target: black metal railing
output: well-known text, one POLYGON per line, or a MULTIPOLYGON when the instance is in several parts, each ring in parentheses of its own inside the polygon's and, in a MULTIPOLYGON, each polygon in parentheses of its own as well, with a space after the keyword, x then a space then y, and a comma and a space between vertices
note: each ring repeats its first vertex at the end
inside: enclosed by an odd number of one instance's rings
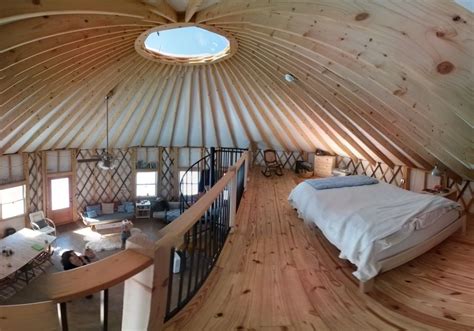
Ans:
POLYGON ((232 148, 210 148, 210 153, 199 160, 189 167, 180 179, 180 213, 182 213, 193 204, 221 178, 226 173, 227 169, 236 163, 246 149, 232 148))
POLYGON ((204 214, 184 236, 184 244, 180 247, 176 247, 171 250, 170 269, 170 274, 168 286, 168 293, 165 320, 167 320, 174 316, 195 295, 210 273, 223 247, 230 228, 229 224, 230 216, 230 196, 229 185, 218 196, 213 203, 204 214))

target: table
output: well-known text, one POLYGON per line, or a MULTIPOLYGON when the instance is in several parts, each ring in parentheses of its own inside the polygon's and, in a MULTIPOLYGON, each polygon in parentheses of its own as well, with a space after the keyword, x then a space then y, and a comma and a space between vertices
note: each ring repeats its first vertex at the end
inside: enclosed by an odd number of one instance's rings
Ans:
POLYGON ((32 260, 42 252, 50 249, 50 244, 55 241, 56 237, 26 228, 25 228, 7 237, 0 240, 0 280, 15 272, 32 260), (5 247, 13 250, 15 254, 8 256, 4 256, 1 252, 5 247), (43 245, 43 248, 40 252, 31 246, 35 244, 43 245))
POLYGON ((95 231, 100 234, 103 235, 108 234, 119 233, 121 232, 122 222, 116 222, 114 223, 100 224, 96 224, 95 227, 95 231))

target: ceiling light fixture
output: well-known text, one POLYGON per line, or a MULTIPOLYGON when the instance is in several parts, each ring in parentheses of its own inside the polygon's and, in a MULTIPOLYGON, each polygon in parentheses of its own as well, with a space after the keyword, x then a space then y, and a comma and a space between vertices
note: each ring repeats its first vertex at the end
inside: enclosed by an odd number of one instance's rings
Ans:
POLYGON ((112 155, 114 154, 109 153, 109 100, 112 96, 113 94, 113 90, 111 90, 106 96, 105 98, 106 102, 106 148, 105 152, 101 155, 100 156, 100 160, 98 163, 98 167, 104 170, 111 170, 115 169, 118 165, 118 160, 112 155))
POLYGON ((293 82, 297 79, 296 78, 293 74, 289 73, 287 73, 284 75, 284 79, 288 82, 293 82))

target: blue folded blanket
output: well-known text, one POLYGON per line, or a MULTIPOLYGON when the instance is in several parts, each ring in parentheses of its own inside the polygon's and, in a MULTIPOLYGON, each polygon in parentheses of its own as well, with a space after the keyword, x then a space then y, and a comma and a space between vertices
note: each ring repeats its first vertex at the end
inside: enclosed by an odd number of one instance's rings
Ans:
POLYGON ((367 176, 356 175, 354 176, 350 176, 332 177, 321 179, 314 179, 306 180, 305 182, 312 186, 314 189, 319 190, 329 189, 336 188, 351 187, 367 185, 376 184, 378 183, 378 180, 367 176))

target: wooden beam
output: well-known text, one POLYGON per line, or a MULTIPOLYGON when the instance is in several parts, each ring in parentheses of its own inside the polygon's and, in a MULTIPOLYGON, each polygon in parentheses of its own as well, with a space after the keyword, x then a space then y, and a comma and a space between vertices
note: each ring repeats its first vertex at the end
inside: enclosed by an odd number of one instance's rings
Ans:
POLYGON ((199 9, 203 2, 203 0, 189 0, 186 8, 185 15, 185 22, 189 22, 194 15, 199 9))

